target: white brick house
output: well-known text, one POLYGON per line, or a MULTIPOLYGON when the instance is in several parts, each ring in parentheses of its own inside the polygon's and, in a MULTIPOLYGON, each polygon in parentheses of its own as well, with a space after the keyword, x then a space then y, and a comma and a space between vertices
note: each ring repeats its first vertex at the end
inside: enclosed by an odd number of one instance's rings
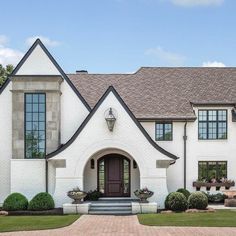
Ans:
MULTIPOLYGON (((90 74, 84 71, 66 75, 39 39, 34 44, 25 55, 6 82, 0 89, 0 204, 12 192, 24 193, 29 199, 39 192, 46 191, 52 194, 58 207, 69 201, 65 193, 72 188, 77 186, 86 191, 98 189, 106 196, 117 197, 134 197, 133 191, 144 186, 155 192, 150 201, 155 201, 162 207, 167 193, 184 187, 191 191, 197 190, 192 184, 198 179, 205 179, 210 182, 215 179, 219 182, 224 178, 235 180, 236 176, 236 128, 234 108, 236 104, 236 68, 142 68, 133 74, 90 74), (109 130, 106 120, 110 110, 116 119, 113 130, 109 130)), ((211 191, 221 191, 224 187, 224 183, 212 184, 211 191)))

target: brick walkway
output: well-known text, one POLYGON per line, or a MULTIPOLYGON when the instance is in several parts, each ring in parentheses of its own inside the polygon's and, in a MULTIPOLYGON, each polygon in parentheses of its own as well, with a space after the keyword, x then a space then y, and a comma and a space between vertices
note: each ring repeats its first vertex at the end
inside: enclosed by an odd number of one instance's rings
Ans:
POLYGON ((212 228, 184 227, 153 227, 140 225, 138 221, 137 216, 102 216, 84 215, 78 220, 70 226, 63 228, 51 230, 33 231, 29 231, 8 233, 4 233, 0 234, 0 236, 40 236, 58 236, 62 235, 69 236, 90 236, 95 235, 97 236, 104 235, 108 236, 113 235, 143 235, 148 236, 146 235, 154 236, 152 235, 161 236, 213 236, 236 236, 236 228, 212 228))

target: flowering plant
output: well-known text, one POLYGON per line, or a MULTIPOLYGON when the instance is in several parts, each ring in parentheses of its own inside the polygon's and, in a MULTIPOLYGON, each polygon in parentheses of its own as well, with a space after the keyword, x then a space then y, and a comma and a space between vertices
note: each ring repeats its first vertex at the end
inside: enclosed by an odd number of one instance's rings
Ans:
POLYGON ((153 194, 152 190, 151 192, 146 186, 145 188, 139 189, 135 191, 137 194, 148 194, 152 193, 153 194))

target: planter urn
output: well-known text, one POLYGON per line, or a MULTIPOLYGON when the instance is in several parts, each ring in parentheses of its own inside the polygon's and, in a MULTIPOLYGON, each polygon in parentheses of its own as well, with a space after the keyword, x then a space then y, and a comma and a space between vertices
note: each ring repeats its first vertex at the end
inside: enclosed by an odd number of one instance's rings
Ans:
POLYGON ((147 199, 151 197, 154 193, 152 191, 146 190, 148 191, 137 190, 134 192, 135 196, 139 198, 141 203, 148 203, 148 200, 147 199))
POLYGON ((72 190, 67 192, 67 196, 74 200, 72 203, 73 204, 81 204, 82 202, 81 200, 87 196, 87 193, 83 191, 82 191, 78 188, 76 188, 72 190))

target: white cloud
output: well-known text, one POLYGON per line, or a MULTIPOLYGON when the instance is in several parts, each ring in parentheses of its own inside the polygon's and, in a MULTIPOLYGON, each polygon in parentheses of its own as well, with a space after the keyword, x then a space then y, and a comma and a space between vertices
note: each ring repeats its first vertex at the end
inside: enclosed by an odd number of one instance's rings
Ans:
POLYGON ((59 41, 51 40, 50 38, 43 36, 33 36, 26 39, 26 44, 29 46, 31 46, 36 40, 38 38, 42 41, 45 46, 54 47, 59 46, 61 43, 59 41))
POLYGON ((179 66, 183 65, 183 64, 186 59, 186 57, 182 55, 165 50, 162 47, 158 46, 159 47, 147 49, 145 52, 146 56, 147 55, 153 56, 158 59, 160 63, 165 63, 165 65, 174 66, 179 66))
POLYGON ((203 62, 202 66, 205 67, 226 67, 226 65, 224 63, 215 61, 209 61, 207 62, 203 62))
POLYGON ((185 7, 203 6, 219 6, 223 4, 224 2, 224 0, 170 0, 173 4, 185 7))
POLYGON ((0 46, 1 46, 5 45, 8 41, 8 40, 7 36, 3 35, 0 35, 0 46))
POLYGON ((23 56, 23 53, 21 51, 10 48, 6 46, 7 42, 9 41, 7 36, 3 35, 0 35, 0 64, 2 64, 4 66, 8 65, 6 64, 11 64, 16 65, 20 60, 23 56))
POLYGON ((4 66, 8 64, 16 65, 20 60, 23 56, 23 53, 21 51, 5 47, 0 47, 0 64, 4 65, 4 66))

